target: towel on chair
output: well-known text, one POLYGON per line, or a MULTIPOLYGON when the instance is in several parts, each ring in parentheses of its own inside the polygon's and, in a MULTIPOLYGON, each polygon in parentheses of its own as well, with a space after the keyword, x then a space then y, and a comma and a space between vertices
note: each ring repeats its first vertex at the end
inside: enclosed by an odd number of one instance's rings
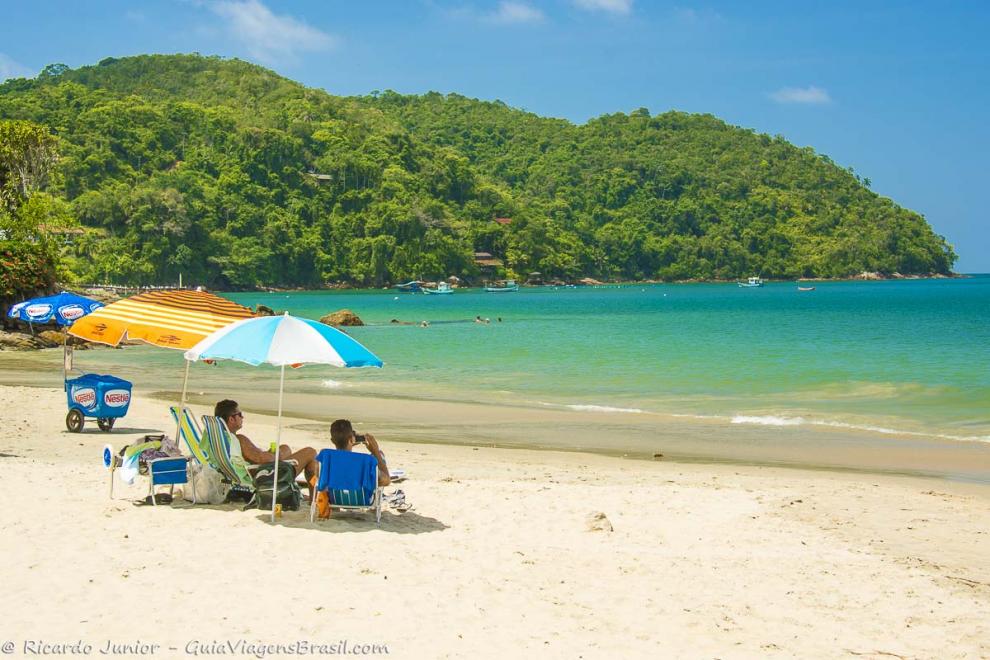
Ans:
POLYGON ((328 490, 335 491, 345 490, 350 491, 363 491, 367 502, 377 487, 378 481, 378 462, 374 456, 346 451, 329 449, 324 449, 318 454, 317 459, 320 464, 320 475, 317 487, 318 491, 328 490))

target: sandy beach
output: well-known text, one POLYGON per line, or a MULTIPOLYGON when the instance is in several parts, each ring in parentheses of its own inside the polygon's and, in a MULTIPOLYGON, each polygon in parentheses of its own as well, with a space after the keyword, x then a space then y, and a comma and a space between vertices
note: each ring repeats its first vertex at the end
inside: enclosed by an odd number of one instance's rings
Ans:
MULTIPOLYGON (((135 506, 148 487, 142 478, 110 499, 99 452, 107 441, 119 447, 146 433, 170 430, 165 404, 136 395, 129 413, 109 435, 88 424, 84 434, 67 433, 62 389, 2 386, 0 400, 8 418, 0 434, 0 484, 5 504, 0 516, 2 638, 17 656, 45 644, 88 644, 95 655, 109 643, 133 656, 148 648, 160 657, 230 655, 275 657, 280 643, 383 651, 394 657, 765 657, 990 657, 990 487, 925 478, 718 464, 654 462, 580 453, 397 442, 379 434, 392 466, 409 472, 401 486, 414 508, 406 513, 385 512, 380 528, 363 516, 342 516, 311 526, 307 512, 287 512, 277 525, 239 506, 135 506)), ((327 446, 328 438, 313 421, 289 419, 283 438, 291 445, 327 446)), ((274 420, 247 407, 246 430, 256 439, 273 435, 274 420)))

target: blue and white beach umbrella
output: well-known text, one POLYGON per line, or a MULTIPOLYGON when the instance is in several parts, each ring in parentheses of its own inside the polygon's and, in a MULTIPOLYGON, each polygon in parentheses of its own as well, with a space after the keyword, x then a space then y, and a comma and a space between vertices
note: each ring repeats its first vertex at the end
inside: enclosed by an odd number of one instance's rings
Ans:
MULTIPOLYGON (((281 368, 276 448, 281 447, 281 422, 284 384, 285 366, 300 366, 304 364, 326 364, 341 367, 383 367, 383 362, 366 348, 346 334, 332 327, 312 320, 286 315, 259 317, 237 321, 214 332, 184 353, 186 360, 235 360, 253 365, 270 364, 281 368)), ((274 484, 278 483, 278 459, 275 463, 274 484)), ((272 500, 272 522, 275 516, 275 496, 272 500)))
POLYGON ((46 323, 53 319, 60 326, 70 325, 76 320, 103 306, 100 302, 69 292, 63 292, 56 295, 32 299, 13 305, 8 311, 7 316, 31 323, 46 323))
POLYGON ((340 367, 383 367, 382 361, 350 336, 330 326, 314 321, 285 314, 281 316, 255 317, 234 322, 212 333, 185 353, 186 360, 236 360, 256 366, 265 363, 277 366, 309 364, 328 364, 340 367))

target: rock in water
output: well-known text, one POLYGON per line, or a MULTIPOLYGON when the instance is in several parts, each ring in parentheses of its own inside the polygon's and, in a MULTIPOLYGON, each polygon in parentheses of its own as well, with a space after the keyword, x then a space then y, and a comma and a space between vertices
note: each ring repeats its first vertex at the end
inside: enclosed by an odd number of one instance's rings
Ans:
POLYGON ((587 530, 592 532, 599 531, 612 532, 614 527, 603 512, 595 512, 590 514, 589 514, 586 520, 587 530))
POLYGON ((342 309, 324 316, 320 318, 320 322, 328 325, 337 326, 361 326, 366 325, 358 316, 348 309, 342 309))
POLYGON ((260 303, 256 305, 256 310, 255 312, 257 316, 271 316, 275 315, 274 310, 270 307, 266 305, 260 303))

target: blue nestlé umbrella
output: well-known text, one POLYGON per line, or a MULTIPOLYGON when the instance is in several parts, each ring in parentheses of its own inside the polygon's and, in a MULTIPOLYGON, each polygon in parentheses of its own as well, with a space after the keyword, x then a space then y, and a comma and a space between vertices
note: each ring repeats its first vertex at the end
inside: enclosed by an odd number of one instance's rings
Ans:
MULTIPOLYGON (((78 319, 104 306, 103 303, 69 292, 62 292, 57 295, 30 299, 14 305, 8 310, 8 317, 28 322, 33 333, 33 323, 46 323, 53 320, 60 326, 68 326, 78 319)), ((63 381, 65 381, 71 362, 71 353, 67 345, 67 335, 63 347, 63 381)))
POLYGON ((59 326, 71 325, 74 321, 103 306, 100 302, 69 292, 63 292, 56 295, 31 299, 14 305, 8 311, 8 317, 15 318, 31 323, 46 323, 54 319, 59 326))
MULTIPOLYGON (((184 353, 188 361, 207 360, 235 360, 253 365, 270 364, 281 369, 276 448, 281 446, 281 422, 285 366, 301 366, 305 364, 326 364, 342 367, 383 367, 382 361, 354 339, 333 327, 312 320, 286 315, 259 317, 241 320, 215 331, 184 353)), ((278 483, 278 461, 276 459, 273 485, 278 483)), ((276 496, 273 489, 272 508, 272 520, 274 521, 276 496)))

